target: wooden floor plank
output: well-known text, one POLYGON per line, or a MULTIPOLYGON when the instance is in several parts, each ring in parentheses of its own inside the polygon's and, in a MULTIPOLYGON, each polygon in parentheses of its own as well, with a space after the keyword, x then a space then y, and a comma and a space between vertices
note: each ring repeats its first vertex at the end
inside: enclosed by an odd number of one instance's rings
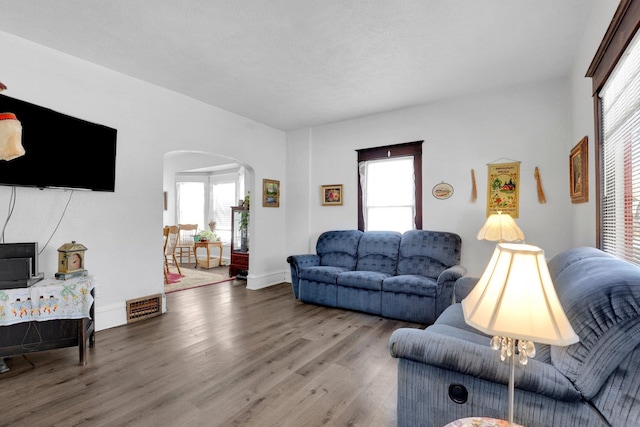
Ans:
POLYGON ((386 319, 377 316, 302 303, 293 298, 290 284, 286 283, 251 292, 241 280, 167 294, 168 312, 162 316, 128 325, 97 332, 95 347, 88 350, 88 365, 78 366, 76 348, 59 349, 7 359, 11 372, 0 375, 0 400, 3 406, 0 426, 279 426, 396 426, 397 365, 387 350, 388 338, 396 328, 425 326, 386 319))

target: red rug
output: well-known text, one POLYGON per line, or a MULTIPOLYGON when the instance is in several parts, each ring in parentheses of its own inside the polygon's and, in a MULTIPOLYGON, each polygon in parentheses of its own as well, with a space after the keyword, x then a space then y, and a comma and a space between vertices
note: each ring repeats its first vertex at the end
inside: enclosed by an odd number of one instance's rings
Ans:
POLYGON ((173 273, 169 272, 167 275, 169 283, 170 284, 177 283, 181 281, 179 280, 183 278, 186 276, 175 273, 173 273))

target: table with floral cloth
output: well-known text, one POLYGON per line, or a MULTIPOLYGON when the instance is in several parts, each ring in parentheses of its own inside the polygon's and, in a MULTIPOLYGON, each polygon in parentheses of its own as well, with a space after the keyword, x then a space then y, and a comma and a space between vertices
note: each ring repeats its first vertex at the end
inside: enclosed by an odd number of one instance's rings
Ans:
POLYGON ((45 321, 57 319, 74 319, 91 318, 90 310, 94 300, 91 291, 95 286, 91 276, 84 276, 66 280, 44 279, 29 287, 9 289, 0 289, 0 327, 28 321, 45 321))
POLYGON ((95 338, 94 300, 93 291, 96 285, 93 276, 89 275, 65 280, 53 279, 44 279, 28 287, 8 289, 0 289, 0 359, 31 352, 73 346, 79 346, 80 365, 87 364, 87 340, 92 348, 95 338))

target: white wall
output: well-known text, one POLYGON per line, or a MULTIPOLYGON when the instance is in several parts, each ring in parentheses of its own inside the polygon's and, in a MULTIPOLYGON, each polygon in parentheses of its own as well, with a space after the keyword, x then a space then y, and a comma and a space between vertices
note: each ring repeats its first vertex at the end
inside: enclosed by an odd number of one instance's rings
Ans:
MULTIPOLYGON (((495 244, 475 239, 476 234, 485 220, 486 164, 502 158, 521 160, 520 217, 516 220, 525 233, 527 242, 543 248, 548 259, 568 247, 596 245, 595 181, 593 104, 591 96, 591 79, 585 78, 586 72, 618 5, 618 0, 604 0, 595 3, 589 20, 583 26, 585 32, 570 76, 566 79, 544 82, 526 87, 510 88, 453 99, 379 115, 313 128, 304 133, 299 131, 287 134, 288 156, 309 152, 310 165, 288 170, 288 180, 307 184, 307 188, 289 187, 288 198, 302 200, 305 192, 309 194, 308 222, 300 221, 300 230, 287 229, 287 254, 297 253, 306 246, 308 252, 314 252, 316 237, 323 231, 332 229, 357 228, 357 196, 356 149, 413 141, 423 139, 423 229, 455 231, 463 238, 462 260, 470 275, 481 275, 495 244), (585 135, 589 137, 589 203, 571 204, 569 194, 568 161, 571 148, 585 135), (340 207, 324 207, 319 204, 319 185, 338 183, 345 184, 345 205, 340 207), (431 188, 442 180, 454 185, 454 194, 450 199, 439 201, 431 196, 431 188), (540 170, 547 203, 539 205, 533 173, 536 165, 540 170), (477 202, 471 203, 471 169, 475 170, 478 192, 477 202)), ((288 224, 295 213, 290 206, 287 216, 288 224)))
POLYGON ((357 228, 357 149, 423 140, 423 228, 429 230, 451 231, 460 234, 463 241, 462 262, 472 276, 481 274, 496 244, 477 240, 475 236, 485 221, 487 164, 500 159, 521 161, 520 214, 517 220, 529 243, 543 247, 548 258, 571 246, 571 205, 568 191, 568 153, 566 148, 570 143, 570 95, 568 79, 560 79, 523 87, 511 88, 454 99, 315 128, 307 134, 288 135, 288 152, 290 157, 310 147, 310 163, 308 167, 288 170, 287 182, 308 182, 307 188, 288 188, 287 197, 302 200, 304 192, 309 194, 309 230, 300 229, 298 233, 288 232, 287 249, 306 247, 313 252, 317 236, 325 230, 357 228), (321 206, 319 187, 324 184, 344 184, 344 206, 321 206), (453 184, 454 196, 445 200, 437 200, 431 194, 432 187, 443 181, 453 184), (534 170, 537 165, 540 171, 547 204, 538 203, 534 170), (475 203, 471 202, 471 169, 475 169, 478 197, 475 203))
MULTIPOLYGON (((251 166, 255 172, 254 188, 261 190, 263 178, 284 180, 286 138, 282 132, 192 99, 69 56, 0 31, 0 43, 3 51, 2 80, 9 88, 6 95, 50 108, 77 117, 118 129, 116 188, 114 193, 75 192, 63 220, 39 259, 41 270, 50 278, 57 270, 57 248, 73 239, 87 246, 86 268, 98 278, 96 323, 98 330, 126 323, 125 300, 163 292, 161 227, 163 223, 163 155, 168 152, 182 150, 213 152, 237 159, 251 166)), ((284 277, 282 261, 285 257, 283 241, 286 198, 282 197, 281 208, 262 208, 261 203, 252 204, 252 250, 248 287, 253 289, 280 282, 284 277)), ((36 241, 43 247, 54 231, 70 194, 64 191, 18 188, 15 211, 5 231, 5 242, 36 241)), ((0 212, 8 212, 10 187, 0 187, 0 212)), ((65 172, 80 173, 91 164, 50 166, 65 172)), ((64 132, 53 130, 51 143, 65 147, 64 132)))
MULTIPOLYGON (((314 194, 309 192, 310 187, 309 178, 309 169, 311 165, 311 154, 310 150, 312 135, 311 128, 287 133, 287 181, 286 192, 288 201, 286 215, 286 255, 309 253, 311 249, 315 247, 315 239, 312 243, 309 237, 311 230, 309 221, 310 207, 314 198, 314 194)), ((289 275, 286 280, 291 280, 289 275)))
POLYGON ((584 77, 599 46, 618 5, 619 0, 603 0, 595 2, 589 21, 584 24, 585 33, 571 74, 571 101, 572 113, 571 140, 565 149, 568 154, 572 147, 580 141, 584 136, 588 137, 589 151, 588 155, 589 167, 589 199, 587 203, 573 204, 572 209, 572 246, 596 246, 596 207, 595 140, 594 111, 592 93, 592 79, 584 77))

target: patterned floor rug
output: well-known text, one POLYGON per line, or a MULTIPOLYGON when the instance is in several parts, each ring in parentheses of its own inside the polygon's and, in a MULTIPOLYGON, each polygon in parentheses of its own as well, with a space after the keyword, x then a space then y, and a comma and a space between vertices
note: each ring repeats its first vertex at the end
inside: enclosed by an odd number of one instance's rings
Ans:
POLYGON ((172 271, 168 275, 170 283, 164 285, 165 293, 177 292, 182 290, 230 281, 235 278, 225 275, 219 274, 204 270, 181 267, 182 276, 178 274, 176 268, 171 268, 172 271))

